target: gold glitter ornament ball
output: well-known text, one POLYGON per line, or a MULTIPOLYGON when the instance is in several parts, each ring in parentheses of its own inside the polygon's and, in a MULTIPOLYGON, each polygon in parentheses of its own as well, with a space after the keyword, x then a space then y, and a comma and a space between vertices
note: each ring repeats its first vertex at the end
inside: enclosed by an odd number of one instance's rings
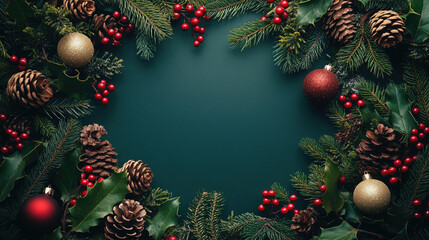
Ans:
POLYGON ((391 194, 389 188, 381 181, 374 179, 366 172, 363 177, 363 181, 357 185, 354 191, 353 196, 353 200, 357 208, 363 212, 370 215, 382 213, 386 210, 390 203, 391 198, 391 194))
POLYGON ((86 66, 91 60, 93 56, 94 52, 94 47, 90 39, 85 35, 77 32, 73 32, 66 35, 59 40, 57 47, 57 51, 60 58, 66 66, 73 68, 78 68, 86 66))

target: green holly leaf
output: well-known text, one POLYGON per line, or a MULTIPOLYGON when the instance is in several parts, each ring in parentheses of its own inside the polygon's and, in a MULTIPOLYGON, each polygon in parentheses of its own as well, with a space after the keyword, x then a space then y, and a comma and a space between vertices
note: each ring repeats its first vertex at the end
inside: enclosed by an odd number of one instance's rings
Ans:
POLYGON ((27 19, 30 17, 34 17, 34 10, 29 4, 26 0, 11 0, 13 1, 8 1, 9 3, 6 10, 9 16, 13 18, 17 24, 19 24, 23 25, 27 23, 27 19))
POLYGON ((102 218, 111 213, 114 205, 122 201, 129 192, 127 188, 127 180, 125 172, 117 173, 115 172, 108 178, 99 183, 96 183, 93 188, 89 188, 86 197, 77 199, 76 205, 69 209, 73 226, 71 231, 76 232, 89 232, 89 227, 98 225, 98 219, 102 218))
POLYGON ((341 195, 344 200, 345 198, 343 207, 340 211, 340 213, 345 219, 346 220, 353 223, 359 223, 362 217, 361 213, 358 211, 352 199, 352 194, 349 192, 341 192, 341 195))
POLYGON ((369 0, 359 0, 364 6, 368 4, 369 2, 369 0))
POLYGON ((314 24, 315 20, 323 16, 331 5, 333 1, 331 0, 306 0, 308 1, 301 2, 299 5, 298 11, 296 19, 296 24, 303 26, 305 26, 309 24, 314 24))
POLYGON ((330 159, 327 159, 325 163, 325 171, 323 177, 325 183, 327 187, 327 189, 323 196, 323 205, 326 212, 329 213, 332 211, 337 212, 342 208, 343 204, 343 200, 341 196, 340 197, 340 192, 337 185, 338 184, 338 180, 341 174, 337 163, 330 159))
POLYGON ((410 11, 407 16, 406 21, 406 26, 408 31, 412 36, 415 43, 422 43, 429 38, 429 13, 429 2, 426 0, 409 0, 410 7, 410 11))
POLYGON ((391 83, 387 86, 386 91, 386 103, 391 111, 390 120, 393 126, 393 128, 403 133, 409 133, 412 128, 416 127, 416 123, 410 111, 411 104, 406 96, 405 91, 400 85, 391 83))
POLYGON ((357 239, 357 229, 353 228, 350 224, 343 220, 342 224, 339 225, 335 227, 327 228, 322 228, 322 232, 320 236, 319 237, 315 237, 312 239, 317 240, 352 240, 357 239))
POLYGON ((174 198, 167 201, 161 205, 157 214, 153 218, 149 220, 149 224, 147 228, 150 236, 157 240, 162 238, 165 231, 169 228, 177 225, 178 219, 178 212, 180 203, 178 198, 174 198))
POLYGON ((81 152, 82 147, 78 147, 73 151, 67 154, 67 156, 63 160, 60 169, 58 170, 58 174, 56 178, 55 184, 61 192, 61 199, 64 203, 75 194, 77 188, 76 181, 76 177, 79 176, 80 172, 77 166, 81 152))

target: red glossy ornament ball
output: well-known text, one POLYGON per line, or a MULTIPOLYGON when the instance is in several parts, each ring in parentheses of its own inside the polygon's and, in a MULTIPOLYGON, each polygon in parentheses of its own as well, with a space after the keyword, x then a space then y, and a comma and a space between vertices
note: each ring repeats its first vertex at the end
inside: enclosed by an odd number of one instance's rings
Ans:
POLYGON ((339 101, 342 102, 346 101, 346 99, 347 99, 345 95, 340 95, 339 97, 339 101))
POLYGON ((416 207, 420 206, 422 202, 418 199, 415 199, 415 201, 414 199, 412 203, 414 207, 416 207))
POLYGON ((175 19, 179 19, 181 15, 179 14, 181 13, 174 12, 173 15, 174 20, 175 19))
POLYGON ((18 143, 16 146, 17 149, 20 150, 23 148, 23 144, 22 143, 18 143))
POLYGON ((324 184, 319 187, 319 188, 322 193, 326 192, 327 188, 328 187, 324 184))
POLYGON ((204 14, 202 11, 198 10, 196 11, 195 12, 195 17, 199 18, 203 16, 204 14))
POLYGON ((287 214, 288 212, 288 211, 287 207, 282 207, 280 210, 281 213, 283 214, 287 214))
POLYGON ((109 84, 107 88, 108 88, 109 91, 114 91, 115 89, 115 85, 111 84, 109 84))
POLYGON ((412 135, 418 135, 419 132, 418 129, 413 129, 410 131, 412 135))
POLYGON ((399 180, 398 179, 397 177, 391 177, 389 180, 390 184, 395 185, 397 184, 399 180))
POLYGON ((196 32, 200 32, 201 28, 200 26, 195 26, 194 28, 193 26, 193 31, 196 32))
POLYGON ((350 98, 352 99, 350 100, 356 101, 360 98, 359 97, 357 94, 353 93, 354 94, 351 94, 350 98))
POLYGON ((413 108, 412 111, 413 114, 415 115, 419 114, 419 109, 417 108, 413 108))
POLYGON ((121 22, 126 23, 128 22, 128 17, 126 16, 122 16, 120 20, 121 22))
POLYGON ((122 38, 122 34, 119 32, 117 33, 115 33, 115 39, 120 40, 122 38))
POLYGON ((75 200, 77 199, 72 199, 71 201, 70 199, 69 206, 70 207, 76 206, 75 205, 77 201, 75 200))
POLYGON ((26 66, 20 65, 18 65, 18 69, 22 71, 26 69, 26 66))
POLYGON ((117 19, 120 18, 121 15, 119 11, 114 11, 112 15, 113 17, 117 19))
POLYGON ((358 100, 357 103, 358 106, 361 107, 365 106, 365 102, 362 100, 358 100))
POLYGON ((423 148, 424 147, 423 143, 419 142, 416 144, 416 149, 419 150, 423 148))
POLYGON ((409 140, 411 144, 412 142, 413 144, 418 142, 418 140, 417 136, 411 136, 409 140))
POLYGON ((204 37, 202 36, 198 36, 197 39, 200 43, 204 41, 204 37))
POLYGON ((382 169, 381 174, 382 176, 386 177, 390 174, 388 169, 382 169))
POLYGON ((186 4, 185 10, 188 12, 192 12, 194 9, 193 5, 189 4, 187 6, 186 4))
POLYGON ((305 96, 310 99, 314 103, 321 104, 326 103, 332 99, 338 93, 339 87, 339 82, 337 77, 334 73, 327 69, 330 69, 330 66, 327 66, 326 69, 320 69, 314 70, 308 74, 305 78, 303 82, 303 89, 305 96))
POLYGON ((280 6, 284 7, 282 8, 287 8, 289 5, 288 1, 284 0, 280 2, 280 6))
POLYGON ((289 16, 289 13, 288 12, 284 12, 281 16, 282 20, 286 20, 289 16))
POLYGON ((266 190, 265 189, 262 193, 262 196, 267 197, 269 197, 269 192, 266 190))
POLYGON ((258 209, 260 212, 264 212, 265 210, 265 206, 262 204, 261 203, 258 207, 258 209))
POLYGON ((295 208, 294 204, 290 203, 285 207, 289 210, 293 210, 295 208))
POLYGON ((313 202, 314 205, 317 206, 317 207, 322 205, 322 200, 320 199, 315 199, 313 202))
POLYGON ((205 28, 201 27, 200 29, 200 33, 203 34, 205 33, 205 28))
POLYGON ((107 45, 109 43, 110 39, 106 37, 104 37, 101 39, 101 42, 103 45, 107 45))
POLYGON ((196 47, 199 47, 200 46, 200 42, 197 40, 195 40, 193 44, 195 48, 196 47))
POLYGON ((277 7, 275 10, 276 14, 280 16, 281 15, 284 13, 284 8, 282 7, 277 7))
POLYGON ((268 196, 271 197, 275 197, 275 191, 273 190, 269 190, 268 192, 268 196))
POLYGON ((93 167, 91 165, 88 165, 84 166, 84 171, 87 173, 91 173, 93 171, 93 167))
POLYGON ((349 109, 352 107, 352 103, 349 101, 345 103, 344 104, 344 108, 349 109))
POLYGON ((103 97, 101 100, 101 102, 103 105, 107 105, 109 101, 107 97, 103 97))
POLYGON ((175 4, 173 8, 175 12, 180 12, 182 10, 182 6, 179 4, 175 4))
POLYGON ((189 24, 185 23, 184 22, 181 26, 181 29, 185 31, 187 31, 189 28, 189 24))
POLYGON ((423 131, 425 127, 426 126, 422 123, 420 123, 418 129, 419 127, 419 130, 423 131))
POLYGON ((394 175, 396 173, 397 169, 394 167, 389 167, 388 170, 390 175, 394 175))
POLYGON ((94 96, 95 99, 97 100, 101 100, 102 98, 102 94, 98 93, 97 92, 94 96))
POLYGON ((15 55, 11 55, 9 59, 11 62, 16 63, 18 61, 18 57, 15 55))
POLYGON ((192 18, 190 22, 192 26, 193 24, 194 26, 199 24, 199 22, 200 22, 198 18, 194 17, 195 18, 192 18))
POLYGON ((24 226, 25 228, 33 231, 37 233, 43 233, 51 231, 59 225, 60 221, 61 214, 61 210, 60 206, 57 201, 48 195, 38 195, 27 200, 22 206, 20 212, 20 221, 24 226))
POLYGON ((87 194, 87 190, 84 190, 83 192, 82 190, 81 197, 85 197, 87 194))
POLYGON ((107 32, 108 35, 111 36, 115 35, 116 31, 115 29, 111 28, 109 28, 107 32))
POLYGON ((278 199, 273 199, 271 202, 273 206, 278 206, 280 203, 278 199))
POLYGON ((409 165, 413 162, 412 158, 408 158, 410 157, 404 159, 404 163, 405 165, 409 165))
POLYGON ((278 25, 279 24, 283 23, 282 22, 282 19, 279 17, 277 16, 273 18, 273 23, 278 25))
POLYGON ((268 20, 267 19, 267 17, 265 16, 263 16, 259 19, 262 21, 268 20))
POLYGON ((200 11, 204 13, 206 10, 204 6, 201 6, 197 9, 200 11))
POLYGON ((19 64, 24 66, 27 65, 27 59, 26 58, 22 58, 20 59, 19 60, 19 64))
POLYGON ((398 167, 402 164, 401 160, 398 159, 393 162, 394 166, 398 167))
POLYGON ((289 199, 291 200, 289 201, 293 201, 292 202, 297 200, 298 199, 296 195, 295 194, 291 194, 293 195, 290 195, 289 199))
POLYGON ((345 176, 341 176, 339 179, 340 183, 345 183, 346 181, 346 180, 345 176))
POLYGON ((409 168, 409 167, 405 165, 400 168, 401 172, 405 173, 408 172, 409 168))
POLYGON ((269 205, 271 202, 271 200, 267 198, 264 198, 262 202, 264 205, 269 205))

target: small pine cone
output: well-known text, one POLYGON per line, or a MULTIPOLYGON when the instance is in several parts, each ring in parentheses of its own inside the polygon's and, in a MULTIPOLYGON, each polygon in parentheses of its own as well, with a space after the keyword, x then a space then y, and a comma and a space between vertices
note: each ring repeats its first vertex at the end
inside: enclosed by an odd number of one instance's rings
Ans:
POLYGON ((19 115, 11 114, 9 115, 8 115, 6 120, 3 125, 4 129, 5 132, 7 128, 8 129, 11 129, 18 132, 20 134, 25 133, 28 135, 30 135, 30 128, 31 124, 30 120, 19 115))
POLYGON ((109 29, 113 29, 117 32, 119 31, 121 27, 126 27, 126 24, 125 24, 109 15, 99 14, 95 14, 92 20, 96 29, 98 29, 98 36, 99 38, 108 37, 108 33, 107 35, 109 29))
POLYGON ((79 162, 79 168, 83 169, 87 165, 91 165, 93 169, 92 174, 99 178, 99 177, 106 178, 110 176, 114 171, 118 169, 118 163, 117 165, 118 160, 115 158, 117 154, 114 150, 114 148, 109 141, 105 140, 97 145, 96 147, 87 148, 83 147, 82 156, 79 162))
POLYGON ((107 132, 104 127, 98 124, 92 124, 94 125, 90 125, 84 126, 81 132, 80 139, 84 147, 96 147, 101 141, 101 137, 107 134, 107 132))
POLYGON ((342 44, 346 44, 351 41, 354 37, 357 29, 356 24, 354 17, 352 6, 352 1, 346 0, 334 0, 333 3, 324 16, 323 21, 323 27, 327 35, 335 41, 342 44))
POLYGON ((379 174, 382 169, 388 168, 391 163, 399 157, 400 148, 400 144, 399 137, 395 134, 394 129, 383 125, 384 124, 379 123, 376 130, 366 132, 366 139, 363 139, 356 150, 359 156, 358 162, 357 163, 360 174, 367 172, 375 174, 379 174))
POLYGON ((113 214, 108 215, 105 220, 104 235, 106 240, 137 240, 141 238, 144 228, 146 212, 141 204, 137 201, 129 199, 126 199, 119 204, 113 207, 113 214))
POLYGON ((392 11, 388 10, 379 11, 372 16, 369 22, 370 24, 370 31, 375 43, 379 45, 383 48, 389 48, 395 46, 403 40, 403 35, 406 29, 404 21, 397 12, 392 11))
POLYGON ((138 195, 149 190, 153 177, 154 176, 151 168, 140 160, 138 161, 130 160, 124 164, 122 168, 120 168, 118 172, 127 171, 128 187, 129 190, 136 195, 138 195))
POLYGON ((314 208, 310 207, 309 206, 306 210, 302 210, 299 214, 294 215, 292 219, 291 230, 295 231, 296 234, 301 235, 305 237, 311 237, 317 234, 317 233, 320 229, 318 221, 318 217, 319 215, 315 210, 314 208))
POLYGON ((6 91, 7 95, 14 101, 24 106, 33 108, 37 108, 43 105, 51 99, 53 95, 53 92, 49 85, 50 85, 50 81, 41 73, 35 70, 29 70, 31 69, 14 74, 9 80, 6 91))
POLYGON ((80 20, 84 20, 90 17, 94 14, 95 10, 95 2, 92 0, 63 0, 63 4, 68 11, 70 11, 74 18, 80 20))

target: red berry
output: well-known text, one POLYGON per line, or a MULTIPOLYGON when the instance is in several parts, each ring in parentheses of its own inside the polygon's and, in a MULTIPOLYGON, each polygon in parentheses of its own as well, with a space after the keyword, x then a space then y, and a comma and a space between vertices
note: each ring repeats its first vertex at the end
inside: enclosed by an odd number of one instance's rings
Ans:
POLYGON ((13 140, 18 143, 21 142, 21 138, 18 137, 13 140))
POLYGON ((184 22, 181 26, 181 29, 185 31, 187 31, 189 28, 189 24, 185 23, 184 22))
POLYGON ((0 114, 0 120, 5 121, 7 118, 5 114, 0 114))
POLYGON ((275 191, 273 190, 269 190, 268 192, 268 196, 271 197, 275 197, 275 191))
POLYGON ((389 180, 390 184, 395 185, 398 183, 398 178, 396 177, 391 177, 389 180))
POLYGON ((203 16, 203 19, 206 21, 210 21, 211 19, 211 17, 206 14, 206 15, 203 16))
POLYGON ((119 11, 114 11, 112 15, 114 18, 118 19, 120 16, 121 15, 119 11))
POLYGON ((404 159, 404 163, 405 165, 409 165, 413 162, 412 158, 408 158, 410 157, 404 159))
POLYGON ((342 102, 346 101, 346 96, 344 95, 340 95, 339 97, 339 101, 342 102))
POLYGON ((394 166, 398 167, 402 164, 401 160, 398 159, 393 162, 394 166))
POLYGON ((91 173, 88 177, 88 180, 93 182, 94 181, 96 180, 96 177, 92 174, 91 173))
POLYGON ((115 34, 115 39, 120 40, 122 38, 122 34, 119 32, 115 34))
POLYGON ((427 134, 429 133, 429 127, 425 127, 423 131, 426 135, 427 134))
POLYGON ((285 207, 289 210, 293 210, 295 208, 294 204, 290 203, 285 207))
POLYGON ((412 142, 413 144, 418 142, 418 140, 417 136, 411 136, 409 140, 411 144, 412 142))
POLYGON ((416 144, 416 149, 419 150, 423 148, 424 147, 423 143, 419 142, 416 144))
POLYGON ((262 204, 261 203, 258 207, 258 209, 260 212, 264 212, 265 210, 265 206, 262 204))
POLYGON ((104 90, 106 86, 105 83, 100 82, 100 83, 97 84, 97 89, 102 90, 104 90))
POLYGON ((80 178, 81 179, 86 179, 86 174, 85 173, 81 173, 80 178))
POLYGON ((388 169, 382 169, 381 174, 383 177, 386 177, 390 174, 388 169))
POLYGON ((264 205, 269 205, 271 202, 271 200, 267 198, 264 198, 262 202, 264 205))
POLYGON ((101 100, 101 102, 103 105, 107 105, 109 101, 107 97, 103 97, 101 100))
POLYGON ((266 190, 265 189, 262 193, 262 196, 267 197, 269 197, 269 192, 266 190))
POLYGON ((200 33, 203 34, 205 33, 205 28, 201 27, 200 29, 200 33))
POLYGON ((103 91, 102 94, 104 96, 108 96, 110 92, 109 93, 109 89, 108 91, 107 89, 103 91))
POLYGON ((170 240, 176 240, 178 239, 174 236, 171 236, 167 239, 170 240))
POLYGON ((110 83, 107 87, 109 91, 114 91, 115 89, 115 85, 111 84, 110 83))
POLYGON ((72 199, 71 201, 70 199, 69 206, 70 207, 71 207, 75 206, 76 202, 76 199, 72 199))
POLYGON ((13 131, 13 130, 9 128, 10 129, 6 129, 6 133, 9 135, 11 135, 13 131))
POLYGON ((429 217, 429 210, 425 211, 424 216, 425 214, 426 219, 427 218, 429 217))
POLYGON ((396 173, 397 169, 394 167, 390 167, 388 168, 389 172, 390 175, 394 175, 396 173))
POLYGON ((280 6, 284 7, 282 8, 287 8, 289 5, 288 1, 284 0, 280 2, 280 6))
POLYGON ((111 36, 115 35, 116 31, 115 29, 111 28, 109 28, 107 32, 108 35, 111 36))
POLYGON ((424 139, 425 138, 425 134, 422 132, 418 134, 419 139, 424 139))
POLYGON ((320 199, 315 199, 313 202, 314 205, 317 206, 321 206, 322 204, 322 200, 320 199))
POLYGON ((7 154, 8 152, 8 148, 4 146, 0 148, 0 152, 3 154, 7 154))
POLYGON ((129 34, 133 31, 129 28, 126 28, 124 32, 127 34, 129 34))
POLYGON ((88 180, 86 179, 81 179, 80 182, 81 187, 82 186, 86 186, 88 184, 88 180))
POLYGON ((94 96, 95 99, 97 100, 101 100, 102 98, 102 94, 98 93, 97 92, 94 96))
POLYGON ((275 1, 273 0, 267 0, 267 3, 273 3, 275 1))
POLYGON ((413 156, 412 159, 414 161, 418 159, 418 157, 417 156, 413 156))
POLYGON ((101 182, 105 179, 101 177, 99 178, 98 178, 97 182, 101 182))
POLYGON ((358 100, 357 103, 358 106, 361 107, 365 106, 365 102, 362 100, 358 100))
POLYGON ((415 115, 419 114, 419 109, 417 108, 413 108, 412 111, 413 114, 415 115))
POLYGON ((409 167, 405 165, 400 168, 401 172, 405 173, 408 172, 409 168, 409 167))
POLYGON ((192 12, 194 9, 193 5, 189 4, 187 6, 186 4, 185 10, 188 12, 192 12))
POLYGON ((91 165, 87 165, 84 167, 84 171, 87 173, 91 173, 93 171, 93 167, 91 165))
POLYGON ((92 182, 88 182, 87 186, 91 188, 94 187, 94 183, 92 182))
POLYGON ((199 47, 200 43, 198 40, 195 40, 193 44, 195 48, 196 47, 199 47))
POLYGON ((22 71, 24 71, 26 68, 26 66, 20 65, 18 65, 18 69, 22 71))
POLYGON ((424 130, 425 126, 423 123, 420 123, 418 128, 420 129, 418 130, 424 130))
POLYGON ((276 14, 280 16, 281 15, 284 13, 284 8, 282 7, 277 7, 275 10, 276 14))
POLYGON ((357 94, 353 93, 353 95, 352 93, 350 97, 352 101, 356 101, 360 98, 359 97, 357 94))
POLYGON ((276 24, 277 24, 277 25, 282 23, 282 19, 280 17, 276 16, 275 18, 274 16, 273 23, 276 24))
POLYGON ((284 12, 281 16, 282 20, 286 20, 289 16, 289 13, 288 12, 284 12))
POLYGON ((200 32, 201 28, 200 26, 195 26, 194 28, 193 26, 193 31, 196 32, 200 32))
POLYGON ((415 199, 415 201, 414 199, 412 203, 414 207, 416 207, 420 206, 422 202, 418 199, 415 199))
POLYGON ((107 45, 109 43, 110 39, 106 37, 104 37, 101 39, 101 42, 103 45, 107 45))
POLYGON ((22 143, 18 143, 16 146, 17 149, 20 150, 23 148, 23 144, 22 143))
POLYGON ((282 207, 280 210, 281 213, 283 214, 287 214, 288 212, 288 211, 287 207, 282 207))
POLYGON ((271 202, 273 206, 278 206, 280 203, 278 199, 273 199, 271 202))
POLYGON ((9 152, 13 151, 14 149, 15 148, 11 145, 10 145, 7 147, 9 152))
POLYGON ((301 212, 297 209, 294 209, 294 214, 296 215, 300 213, 301 212))
POLYGON ((415 212, 413 216, 416 220, 417 219, 421 218, 421 214, 417 212, 415 212))
POLYGON ((195 17, 199 18, 203 16, 204 14, 202 11, 198 10, 196 11, 195 12, 195 17))
POLYGON ((82 190, 81 197, 85 197, 87 194, 87 190, 84 190, 83 192, 82 190))
POLYGON ((348 102, 344 103, 344 108, 349 109, 352 107, 352 103, 350 101, 346 101, 348 102))
POLYGON ((345 176, 341 176, 339 179, 340 183, 345 183, 346 181, 346 180, 345 176))
POLYGON ((16 131, 12 131, 10 134, 11 137, 14 138, 18 137, 18 133, 16 131))
POLYGON ((293 195, 290 195, 289 199, 291 200, 289 201, 293 201, 292 202, 297 200, 298 199, 296 195, 295 194, 291 194, 293 195))
POLYGON ((326 192, 327 188, 328 187, 324 184, 319 187, 319 188, 322 193, 326 192))
POLYGON ((412 135, 418 135, 419 132, 418 129, 412 129, 411 132, 412 135))
POLYGON ((173 8, 175 12, 180 12, 182 10, 182 6, 179 4, 175 4, 173 8))
POLYGON ((202 36, 198 36, 197 39, 199 42, 203 42, 204 41, 204 37, 202 36))
POLYGON ((133 30, 135 28, 134 24, 130 23, 129 23, 127 27, 128 29, 133 30))
POLYGON ((126 16, 122 16, 120 20, 120 21, 124 23, 128 22, 128 17, 126 16))
POLYGON ((15 55, 11 55, 9 59, 11 62, 16 63, 18 61, 18 57, 15 55))
POLYGON ((198 18, 194 17, 195 18, 192 18, 190 22, 192 26, 193 25, 194 26, 199 24, 199 22, 200 22, 198 18))
POLYGON ((206 10, 204 6, 201 6, 197 9, 200 11, 204 13, 206 10))
POLYGON ((24 66, 27 65, 27 59, 26 58, 22 58, 20 59, 19 60, 19 64, 24 66))
POLYGON ((260 20, 263 21, 267 20, 267 17, 265 15, 261 17, 260 20))

